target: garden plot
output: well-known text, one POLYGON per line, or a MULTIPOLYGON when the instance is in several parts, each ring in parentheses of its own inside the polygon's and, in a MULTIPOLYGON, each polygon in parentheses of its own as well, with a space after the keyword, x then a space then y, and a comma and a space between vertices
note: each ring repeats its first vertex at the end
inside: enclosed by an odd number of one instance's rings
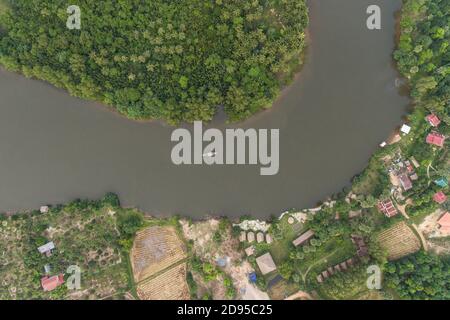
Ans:
POLYGON ((184 245, 178 236, 174 227, 170 226, 152 226, 138 232, 135 239, 131 252, 131 260, 135 282, 139 282, 169 267, 186 258, 186 250, 184 245))
POLYGON ((419 251, 421 247, 421 243, 420 240, 411 229, 405 222, 400 222, 389 228, 381 232, 378 236, 378 240, 381 247, 387 251, 388 255, 388 260, 394 260, 399 259, 412 253, 419 251))
POLYGON ((140 299, 145 300, 188 300, 190 296, 188 287, 186 281, 186 263, 181 263, 151 278, 145 280, 138 285, 137 289, 137 293, 140 299))

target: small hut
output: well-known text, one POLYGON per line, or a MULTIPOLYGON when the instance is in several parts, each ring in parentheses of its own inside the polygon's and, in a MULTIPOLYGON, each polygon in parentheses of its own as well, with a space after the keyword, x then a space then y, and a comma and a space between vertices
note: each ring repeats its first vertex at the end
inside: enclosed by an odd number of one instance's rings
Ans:
POLYGON ((260 270, 263 275, 267 274, 275 270, 276 270, 276 266, 270 253, 267 253, 263 255, 256 258, 256 262, 260 270))
POLYGON ((264 242, 264 238, 265 238, 263 233, 262 232, 258 232, 256 235, 256 239, 257 243, 261 243, 264 242))
POLYGON ((255 241, 255 236, 254 232, 251 231, 247 233, 247 241, 251 243, 255 241))
POLYGON ((310 230, 308 230, 293 241, 294 246, 297 246, 302 245, 305 243, 314 236, 314 231, 310 230))

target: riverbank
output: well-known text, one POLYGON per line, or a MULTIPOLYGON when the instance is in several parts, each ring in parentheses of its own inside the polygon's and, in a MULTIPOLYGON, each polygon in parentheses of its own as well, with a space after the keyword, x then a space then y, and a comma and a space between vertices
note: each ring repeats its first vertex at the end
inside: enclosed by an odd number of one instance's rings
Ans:
POLYGON ((81 6, 85 28, 89 29, 89 42, 85 41, 84 34, 76 30, 65 30, 65 24, 58 25, 60 18, 53 7, 44 11, 24 3, 18 3, 4 21, 7 32, 3 36, 0 61, 8 70, 19 71, 29 77, 45 80, 57 87, 66 89, 71 95, 94 101, 99 101, 131 119, 161 119, 173 124, 197 120, 208 121, 212 119, 218 105, 224 106, 229 118, 233 122, 243 120, 272 103, 285 80, 297 66, 296 60, 303 47, 303 32, 307 25, 307 10, 304 0, 281 3, 270 1, 258 8, 251 6, 244 10, 237 4, 216 4, 213 8, 197 0, 190 0, 182 5, 172 3, 169 8, 177 14, 166 17, 165 2, 153 1, 151 14, 138 5, 135 9, 153 23, 144 26, 134 18, 137 14, 126 7, 118 7, 114 10, 119 16, 104 15, 103 19, 109 26, 108 32, 102 29, 94 12, 104 12, 101 4, 85 4, 81 6), (38 18, 41 30, 58 30, 55 34, 43 31, 40 37, 35 32, 36 27, 24 24, 27 14, 38 18), (53 52, 58 49, 65 50, 65 55, 58 60, 53 52), (21 46, 32 46, 36 49, 31 53, 20 50, 21 46), (127 28, 123 28, 120 17, 127 17, 127 28), (23 32, 36 35, 25 38, 21 36, 23 32), (197 15, 194 19, 191 14, 194 8, 197 15), (92 52, 91 43, 95 43, 96 50, 92 52), (43 65, 38 57, 46 57, 43 65), (167 19, 172 23, 166 24, 160 22, 167 19), (216 28, 209 28, 219 21, 216 28), (220 38, 229 40, 220 43, 220 38), (114 44, 111 50, 111 40, 114 44))
MULTIPOLYGON (((370 32, 361 27, 358 17, 366 10, 359 1, 347 0, 339 5, 323 0, 310 2, 309 45, 304 65, 294 82, 285 89, 273 108, 237 125, 214 123, 214 127, 224 132, 228 127, 280 129, 280 173, 270 178, 261 178, 255 166, 174 166, 169 156, 173 145, 169 139, 174 128, 158 123, 141 123, 128 120, 96 107, 96 104, 73 98, 48 85, 5 72, 0 73, 0 93, 3 98, 0 102, 0 173, 5 187, 0 194, 1 211, 16 211, 34 208, 46 203, 66 203, 75 198, 96 198, 111 190, 120 195, 124 206, 136 207, 160 217, 178 213, 195 218, 206 216, 228 216, 235 219, 248 213, 259 219, 267 219, 290 208, 310 208, 350 184, 350 178, 364 169, 369 159, 380 143, 401 121, 408 99, 399 95, 395 87, 396 71, 390 66, 393 47, 394 20, 387 19, 382 31, 370 32)), ((398 9, 400 1, 386 3, 386 17, 398 9)))

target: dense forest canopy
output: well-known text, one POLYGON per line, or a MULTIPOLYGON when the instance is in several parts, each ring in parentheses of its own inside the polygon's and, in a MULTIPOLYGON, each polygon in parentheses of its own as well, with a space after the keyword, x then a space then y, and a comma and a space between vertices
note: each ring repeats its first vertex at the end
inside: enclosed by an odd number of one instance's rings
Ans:
POLYGON ((263 108, 270 106, 282 86, 300 63, 300 58, 305 40, 304 32, 308 22, 305 0, 194 0, 172 1, 157 0, 77 1, 51 0, 0 0, 3 7, 11 7, 1 19, 0 63, 11 70, 23 72, 27 76, 43 79, 59 87, 66 89, 73 95, 102 102, 115 108, 124 115, 134 119, 163 119, 173 123, 181 121, 210 120, 219 106, 223 106, 231 121, 243 119, 263 108), (69 5, 78 5, 81 10, 81 30, 70 30, 65 26, 69 15, 66 11, 69 5))
POLYGON ((446 300, 450 299, 450 257, 444 257, 440 259, 436 256, 427 254, 423 252, 418 253, 395 262, 390 262, 387 266, 386 270, 387 274, 387 285, 391 288, 395 289, 402 299, 433 299, 446 300))

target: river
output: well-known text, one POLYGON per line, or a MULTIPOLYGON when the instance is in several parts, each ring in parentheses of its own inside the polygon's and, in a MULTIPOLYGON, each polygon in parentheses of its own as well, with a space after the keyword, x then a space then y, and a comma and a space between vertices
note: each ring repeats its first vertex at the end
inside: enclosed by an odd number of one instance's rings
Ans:
MULTIPOLYGON (((170 157, 172 145, 170 136, 174 128, 159 122, 134 122, 116 114, 99 104, 78 99, 41 81, 27 79, 23 76, 0 70, 0 211, 14 211, 35 208, 45 204, 65 203, 76 198, 98 198, 110 191, 118 193, 124 206, 134 206, 154 215, 184 214, 198 219, 207 215, 225 215, 233 217, 248 213, 260 218, 278 214, 287 209, 310 207, 350 184, 350 179, 364 169, 370 156, 401 122, 409 104, 409 99, 399 94, 395 85, 398 74, 392 62, 392 55, 395 45, 395 13, 401 8, 401 0, 310 0, 309 46, 302 71, 291 86, 287 88, 271 110, 259 113, 248 120, 232 127, 280 129, 280 172, 274 176, 259 176, 259 166, 174 166, 170 157), (380 5, 382 12, 382 30, 371 31, 366 28, 366 8, 372 4, 380 5)), ((214 121, 212 125, 221 129, 228 127, 220 121, 214 121)))

